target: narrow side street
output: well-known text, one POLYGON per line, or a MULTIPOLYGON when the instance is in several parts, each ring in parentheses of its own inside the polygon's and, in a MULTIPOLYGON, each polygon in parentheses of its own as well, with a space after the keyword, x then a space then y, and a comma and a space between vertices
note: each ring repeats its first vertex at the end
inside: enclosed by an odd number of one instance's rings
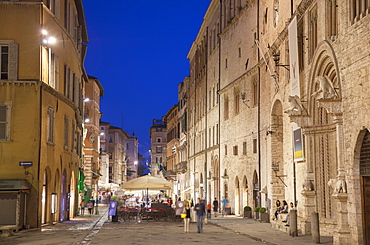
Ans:
MULTIPOLYGON (((290 237, 287 233, 271 228, 271 224, 234 216, 219 217, 214 217, 205 224, 203 233, 196 233, 196 223, 191 223, 190 228, 190 233, 183 233, 183 222, 142 220, 138 222, 135 220, 127 222, 120 221, 115 223, 108 219, 107 212, 107 206, 99 206, 99 215, 87 215, 78 217, 72 220, 57 224, 43 227, 41 231, 34 229, 20 231, 13 236, 7 237, 0 237, 0 244, 8 245, 23 244, 31 245, 56 244, 131 244, 162 244, 170 241, 176 244, 190 244, 194 243, 211 244, 258 244, 283 245, 312 244, 310 236, 290 237)), ((321 237, 321 244, 333 244, 331 237, 321 237)))

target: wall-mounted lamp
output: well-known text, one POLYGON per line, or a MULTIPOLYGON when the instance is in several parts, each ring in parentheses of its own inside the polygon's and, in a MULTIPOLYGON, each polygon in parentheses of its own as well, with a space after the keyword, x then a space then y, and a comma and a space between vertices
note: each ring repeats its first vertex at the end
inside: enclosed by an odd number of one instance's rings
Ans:
POLYGON ((90 119, 89 118, 85 118, 84 121, 85 123, 89 123, 90 121, 90 119))
POLYGON ((43 37, 42 42, 44 45, 48 44, 52 44, 56 43, 57 39, 55 37, 49 36, 48 37, 48 32, 45 30, 41 30, 41 33, 43 37))
POLYGON ((289 71, 289 65, 283 65, 279 64, 280 58, 280 52, 276 52, 278 53, 273 54, 273 59, 275 63, 275 66, 279 66, 283 67, 289 71))
POLYGON ((244 104, 249 108, 248 104, 246 103, 250 101, 246 99, 246 93, 244 92, 242 93, 241 94, 241 98, 244 104))
POLYGON ((84 100, 83 98, 83 102, 87 102, 91 100, 89 98, 85 98, 84 100))
POLYGON ((275 132, 268 130, 270 131, 266 131, 266 136, 268 136, 268 135, 273 133, 275 132))

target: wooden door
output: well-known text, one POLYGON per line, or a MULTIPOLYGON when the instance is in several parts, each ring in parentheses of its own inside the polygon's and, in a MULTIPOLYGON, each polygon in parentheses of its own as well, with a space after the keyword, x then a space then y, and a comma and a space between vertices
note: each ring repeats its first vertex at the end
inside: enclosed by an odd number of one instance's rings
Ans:
POLYGON ((370 176, 364 176, 362 177, 363 187, 363 216, 364 238, 364 244, 370 244, 370 176))

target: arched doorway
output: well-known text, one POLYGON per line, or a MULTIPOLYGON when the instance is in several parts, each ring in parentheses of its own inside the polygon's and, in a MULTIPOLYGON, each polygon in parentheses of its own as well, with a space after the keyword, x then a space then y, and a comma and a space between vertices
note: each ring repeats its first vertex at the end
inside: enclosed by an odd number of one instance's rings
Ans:
POLYGON ((60 220, 61 222, 65 220, 66 209, 67 199, 66 181, 67 176, 66 175, 66 170, 64 170, 62 176, 61 182, 61 186, 60 209, 60 220))
POLYGON ((240 214, 240 193, 239 180, 237 176, 235 179, 235 214, 240 214))
POLYGON ((212 179, 213 177, 214 183, 213 196, 219 200, 220 200, 220 168, 218 158, 219 157, 215 156, 213 158, 213 166, 212 164, 213 170, 213 174, 212 179))
POLYGON ((75 210, 77 206, 76 207, 77 198, 76 200, 77 195, 76 190, 76 183, 77 183, 75 179, 75 174, 72 170, 71 176, 70 185, 68 196, 69 202, 68 200, 69 206, 69 217, 70 219, 74 217, 77 213, 75 210))
POLYGON ((360 182, 361 188, 362 206, 363 228, 364 240, 364 244, 368 244, 370 241, 370 226, 367 224, 370 224, 370 197, 368 193, 370 193, 370 134, 368 130, 366 130, 364 137, 362 141, 361 149, 360 154, 360 182))
POLYGON ((58 204, 59 202, 58 193, 60 193, 60 177, 59 170, 57 170, 55 175, 53 191, 51 198, 51 208, 52 222, 54 223, 58 222, 58 209, 59 205, 58 204))
POLYGON ((283 127, 284 129, 283 120, 283 109, 281 101, 277 100, 274 104, 272 111, 271 118, 271 178, 272 188, 271 192, 272 196, 272 203, 275 203, 276 200, 284 200, 285 196, 284 169, 284 162, 283 155, 284 157, 283 140, 283 127))
POLYGON ((260 205, 259 194, 259 183, 258 176, 256 171, 254 171, 253 178, 253 201, 254 207, 258 207, 260 205))
POLYGON ((48 190, 47 186, 48 182, 48 175, 46 170, 44 171, 43 180, 42 190, 41 205, 41 224, 46 224, 47 222, 47 209, 48 199, 47 201, 48 194, 48 190))
POLYGON ((243 192, 242 196, 241 196, 243 200, 242 201, 242 207, 249 206, 248 203, 248 182, 246 176, 244 176, 243 181, 243 185, 242 192, 243 192))

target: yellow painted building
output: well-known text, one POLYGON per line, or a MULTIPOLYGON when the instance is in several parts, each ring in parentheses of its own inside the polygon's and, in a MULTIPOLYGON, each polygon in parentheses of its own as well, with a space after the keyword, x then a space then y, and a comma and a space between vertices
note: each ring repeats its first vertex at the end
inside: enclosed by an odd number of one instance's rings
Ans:
POLYGON ((83 65, 86 49, 85 44, 88 40, 82 4, 81 0, 31 1, 18 2, 0 1, 0 104, 0 225, 15 225, 18 229, 39 227, 43 224, 64 221, 78 214, 78 177, 81 166, 82 148, 82 117, 83 85, 87 78, 83 65))

